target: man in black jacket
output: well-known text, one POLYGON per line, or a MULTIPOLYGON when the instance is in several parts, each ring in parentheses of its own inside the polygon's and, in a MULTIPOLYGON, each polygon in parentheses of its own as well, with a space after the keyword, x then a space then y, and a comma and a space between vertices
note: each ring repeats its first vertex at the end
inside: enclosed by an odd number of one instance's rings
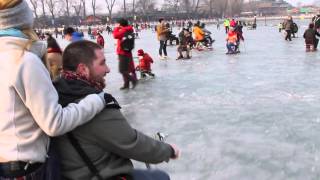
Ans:
MULTIPOLYGON (((120 111, 120 106, 112 96, 107 94, 105 98, 107 105, 105 109, 93 118, 90 122, 79 127, 68 134, 55 139, 55 143, 61 157, 62 173, 63 177, 72 180, 87 180, 92 179, 117 180, 121 179, 134 180, 169 180, 170 178, 165 172, 157 170, 135 170, 130 159, 148 163, 156 163, 167 162, 171 159, 176 159, 179 155, 179 150, 173 145, 155 140, 132 128, 120 111)), ((65 50, 63 56, 63 72, 61 78, 54 83, 59 95, 59 102, 63 106, 73 102, 77 102, 88 94, 101 92, 105 87, 105 83, 104 76, 110 71, 106 64, 103 49, 95 43, 88 41, 80 41, 70 44, 65 50)))

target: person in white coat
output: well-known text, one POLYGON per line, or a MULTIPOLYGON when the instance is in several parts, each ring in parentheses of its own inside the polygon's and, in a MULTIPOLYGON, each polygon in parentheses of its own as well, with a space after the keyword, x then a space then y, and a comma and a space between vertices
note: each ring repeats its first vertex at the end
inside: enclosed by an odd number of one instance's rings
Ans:
POLYGON ((50 136, 55 136, 62 135, 89 121, 91 119, 105 107, 104 93, 90 94, 78 103, 72 103, 63 108, 58 102, 58 95, 52 84, 49 73, 42 60, 46 52, 46 44, 39 42, 37 37, 33 29, 33 14, 25 0, 0 0, 0 94, 1 98, 0 107, 0 180, 5 179, 44 179, 48 180, 53 179, 45 175, 51 170, 46 167, 51 157, 46 156, 49 150, 50 136))

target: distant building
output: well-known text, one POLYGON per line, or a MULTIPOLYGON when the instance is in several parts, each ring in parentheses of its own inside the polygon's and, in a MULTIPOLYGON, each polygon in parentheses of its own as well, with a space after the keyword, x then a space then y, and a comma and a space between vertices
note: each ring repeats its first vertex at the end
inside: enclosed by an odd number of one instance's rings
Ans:
POLYGON ((277 15, 286 14, 288 9, 292 8, 293 6, 283 0, 264 0, 263 2, 262 0, 257 9, 257 10, 260 15, 277 15))
POLYGON ((309 5, 310 6, 305 6, 289 9, 288 12, 290 14, 315 14, 319 12, 320 8, 315 6, 309 5))
POLYGON ((86 19, 85 18, 82 22, 82 24, 88 25, 97 24, 102 24, 102 18, 96 16, 95 18, 93 15, 89 15, 91 16, 87 16, 86 19))
POLYGON ((287 14, 287 10, 290 9, 294 8, 293 7, 292 5, 283 0, 261 0, 259 1, 252 1, 245 4, 244 9, 245 12, 251 12, 257 15, 265 16, 266 14, 267 16, 274 15, 282 15, 287 14))

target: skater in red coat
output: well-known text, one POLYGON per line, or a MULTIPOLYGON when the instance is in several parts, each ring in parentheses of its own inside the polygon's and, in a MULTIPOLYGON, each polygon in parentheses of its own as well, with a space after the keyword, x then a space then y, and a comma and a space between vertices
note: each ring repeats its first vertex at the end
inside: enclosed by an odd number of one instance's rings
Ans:
POLYGON ((155 77, 155 74, 152 73, 151 68, 151 64, 153 63, 153 59, 150 57, 148 53, 146 53, 141 49, 139 49, 138 51, 139 65, 135 68, 139 71, 140 71, 141 78, 146 78, 146 74, 147 74, 152 77, 155 77))

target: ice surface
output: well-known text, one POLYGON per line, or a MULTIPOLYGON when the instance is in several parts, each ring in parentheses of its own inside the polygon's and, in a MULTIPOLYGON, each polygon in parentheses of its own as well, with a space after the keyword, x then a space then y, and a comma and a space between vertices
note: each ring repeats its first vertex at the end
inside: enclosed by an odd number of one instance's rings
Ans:
MULTIPOLYGON (((141 48, 152 55, 155 61, 152 68, 157 78, 141 82, 134 90, 126 91, 118 91, 123 82, 117 69, 118 63, 113 38, 105 34, 107 63, 111 69, 111 73, 107 75, 107 91, 113 94, 121 103, 123 112, 133 126, 149 135, 154 134, 159 131, 169 134, 167 142, 178 144, 182 151, 181 159, 152 167, 164 169, 169 172, 173 180, 296 180, 313 180, 320 179, 320 93, 319 89, 320 79, 320 58, 319 53, 306 53, 302 35, 309 21, 299 21, 300 29, 298 37, 291 42, 284 41, 284 35, 278 32, 276 20, 265 27, 263 21, 256 31, 244 29, 245 42, 241 48, 241 54, 228 56, 226 54, 224 29, 217 31, 214 25, 207 28, 213 32, 215 40, 214 51, 202 52, 192 51, 192 60, 184 61, 176 61, 176 47, 168 47, 169 60, 165 61, 158 60, 158 42, 155 34, 150 30, 140 32, 140 38, 136 42, 135 57, 137 49, 141 48)), ((136 167, 145 168, 143 163, 135 163, 136 167)))

